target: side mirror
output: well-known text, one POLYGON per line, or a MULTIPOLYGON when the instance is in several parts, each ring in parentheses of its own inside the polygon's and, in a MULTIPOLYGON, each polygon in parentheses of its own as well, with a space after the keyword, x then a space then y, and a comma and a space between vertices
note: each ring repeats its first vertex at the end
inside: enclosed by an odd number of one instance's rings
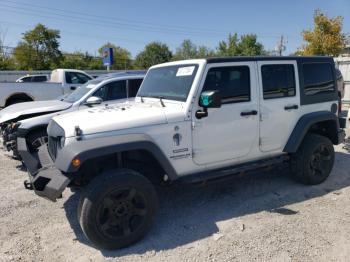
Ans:
POLYGON ((208 91, 205 91, 201 93, 199 101, 199 105, 205 109, 203 110, 198 110, 196 113, 196 117, 199 119, 203 118, 208 116, 208 108, 220 108, 222 103, 221 100, 221 95, 219 91, 217 90, 212 90, 208 91))
POLYGON ((103 102, 102 98, 94 96, 90 97, 86 100, 85 105, 89 106, 98 105, 102 103, 103 102))
POLYGON ((210 91, 206 91, 202 92, 200 96, 199 105, 203 107, 204 108, 220 108, 221 106, 221 96, 219 91, 217 90, 214 90, 210 91))

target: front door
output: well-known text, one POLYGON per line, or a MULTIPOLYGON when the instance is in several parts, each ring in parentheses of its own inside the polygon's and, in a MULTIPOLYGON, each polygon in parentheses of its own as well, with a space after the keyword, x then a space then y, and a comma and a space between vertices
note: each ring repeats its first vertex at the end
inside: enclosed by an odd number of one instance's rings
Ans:
POLYGON ((198 105, 198 98, 194 108, 192 117, 193 121, 193 159, 195 163, 199 165, 214 164, 219 162, 228 161, 233 163, 238 159, 249 158, 249 154, 254 147, 258 148, 258 108, 256 62, 239 62, 241 63, 209 64, 207 67, 205 80, 201 83, 202 91, 213 90, 219 90, 222 97, 222 104, 221 108, 212 108, 208 109, 208 116, 198 120, 195 115, 196 111, 201 109, 198 105))
POLYGON ((297 65, 295 61, 259 61, 258 64, 260 87, 260 150, 264 152, 275 151, 282 151, 298 119, 300 107, 300 101, 298 75, 297 65))

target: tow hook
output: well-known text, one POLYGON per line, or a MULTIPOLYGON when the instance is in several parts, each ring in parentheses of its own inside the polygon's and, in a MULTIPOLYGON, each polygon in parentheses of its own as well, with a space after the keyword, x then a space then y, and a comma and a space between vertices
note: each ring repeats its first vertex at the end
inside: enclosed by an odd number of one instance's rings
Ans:
POLYGON ((24 184, 25 189, 29 190, 33 190, 34 189, 32 183, 27 180, 26 181, 25 179, 24 184))

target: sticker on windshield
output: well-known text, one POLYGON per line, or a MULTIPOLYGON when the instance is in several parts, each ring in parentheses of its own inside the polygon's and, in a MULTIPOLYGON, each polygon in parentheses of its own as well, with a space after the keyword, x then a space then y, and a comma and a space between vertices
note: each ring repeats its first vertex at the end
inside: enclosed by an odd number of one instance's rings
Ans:
POLYGON ((188 76, 192 75, 195 68, 195 66, 190 66, 186 67, 183 67, 179 68, 176 75, 177 77, 180 76, 188 76))
POLYGON ((97 85, 91 84, 90 84, 85 87, 91 89, 95 87, 97 85))

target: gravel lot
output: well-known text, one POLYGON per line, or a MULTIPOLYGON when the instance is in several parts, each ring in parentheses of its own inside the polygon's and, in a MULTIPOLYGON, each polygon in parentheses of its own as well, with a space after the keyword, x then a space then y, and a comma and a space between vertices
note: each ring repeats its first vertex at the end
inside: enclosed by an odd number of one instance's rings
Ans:
POLYGON ((37 197, 34 193, 24 189, 23 184, 26 174, 21 168, 20 163, 12 159, 1 149, 0 154, 0 261, 160 261, 343 261, 350 261, 350 152, 341 145, 336 147, 336 164, 330 177, 323 185, 309 187, 298 184, 288 179, 288 169, 283 166, 231 179, 230 181, 218 182, 196 187, 169 188, 160 192, 161 206, 156 225, 144 240, 131 247, 114 252, 98 250, 91 246, 82 233, 76 218, 76 206, 80 193, 71 193, 68 189, 56 204, 37 197))

